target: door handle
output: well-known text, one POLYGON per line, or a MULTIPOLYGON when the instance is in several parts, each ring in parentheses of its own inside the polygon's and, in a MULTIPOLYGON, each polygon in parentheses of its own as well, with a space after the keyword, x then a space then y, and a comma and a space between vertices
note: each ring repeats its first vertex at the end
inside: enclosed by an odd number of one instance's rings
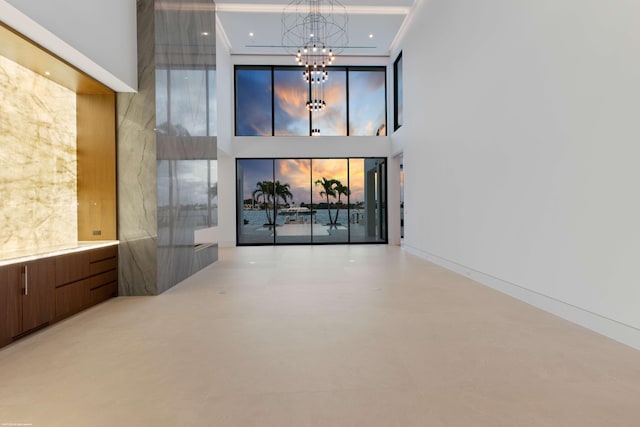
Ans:
POLYGON ((29 295, 28 294, 28 267, 29 266, 25 265, 25 289, 24 287, 25 296, 29 295))

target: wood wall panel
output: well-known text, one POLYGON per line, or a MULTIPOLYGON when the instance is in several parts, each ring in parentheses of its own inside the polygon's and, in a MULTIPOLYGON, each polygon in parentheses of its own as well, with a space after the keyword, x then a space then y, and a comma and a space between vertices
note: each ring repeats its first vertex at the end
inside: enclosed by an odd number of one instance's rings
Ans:
POLYGON ((11 28, 0 22, 0 55, 5 57, 47 78, 76 93, 114 93, 111 89, 86 74, 64 60, 11 28))
POLYGON ((77 137, 78 171, 78 239, 82 241, 111 240, 117 240, 116 169, 116 143, 115 94, 77 94, 77 124, 78 130, 77 137))

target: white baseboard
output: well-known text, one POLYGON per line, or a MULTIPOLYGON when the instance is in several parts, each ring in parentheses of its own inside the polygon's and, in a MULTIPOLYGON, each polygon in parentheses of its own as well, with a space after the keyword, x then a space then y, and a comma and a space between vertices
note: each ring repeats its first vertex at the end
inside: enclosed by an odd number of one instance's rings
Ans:
POLYGON ((502 280, 459 264, 404 244, 403 248, 408 252, 475 281, 538 308, 636 349, 640 350, 640 330, 629 325, 624 324, 551 297, 530 290, 519 285, 502 280))

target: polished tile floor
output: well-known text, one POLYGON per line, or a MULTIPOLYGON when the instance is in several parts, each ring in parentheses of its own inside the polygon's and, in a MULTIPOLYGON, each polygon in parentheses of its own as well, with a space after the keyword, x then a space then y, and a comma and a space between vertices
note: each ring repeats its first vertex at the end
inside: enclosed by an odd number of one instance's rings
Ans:
POLYGON ((37 426, 328 426, 492 426, 640 426, 640 352, 538 310, 415 257, 395 246, 272 247, 220 249, 220 261, 159 297, 124 297, 109 301, 0 350, 0 424, 21 423, 37 426))

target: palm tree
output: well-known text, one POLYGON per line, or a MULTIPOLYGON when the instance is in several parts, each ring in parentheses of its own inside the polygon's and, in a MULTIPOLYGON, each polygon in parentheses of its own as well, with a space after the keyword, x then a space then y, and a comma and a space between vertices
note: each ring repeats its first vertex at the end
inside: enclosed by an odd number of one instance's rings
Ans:
POLYGON ((293 195, 290 190, 290 184, 287 183, 283 184, 278 180, 276 180, 275 183, 275 195, 276 199, 281 198, 286 206, 288 199, 293 199, 293 195))
POLYGON ((343 185, 339 180, 335 180, 335 185, 334 189, 337 195, 336 212, 335 219, 332 224, 338 224, 338 217, 340 209, 340 205, 342 204, 341 199, 342 195, 349 197, 350 193, 348 186, 343 185))
POLYGON ((315 182, 315 185, 319 185, 324 189, 319 193, 321 197, 326 197, 327 203, 327 208, 329 216, 329 225, 333 225, 331 213, 329 197, 336 198, 336 191, 334 187, 337 181, 334 179, 327 180, 324 176, 322 179, 315 182))
POLYGON ((252 196, 255 201, 259 203, 261 198, 266 212, 267 220, 267 225, 273 225, 270 209, 271 203, 274 196, 274 185, 273 181, 261 181, 256 184, 256 189, 253 191, 252 196))

